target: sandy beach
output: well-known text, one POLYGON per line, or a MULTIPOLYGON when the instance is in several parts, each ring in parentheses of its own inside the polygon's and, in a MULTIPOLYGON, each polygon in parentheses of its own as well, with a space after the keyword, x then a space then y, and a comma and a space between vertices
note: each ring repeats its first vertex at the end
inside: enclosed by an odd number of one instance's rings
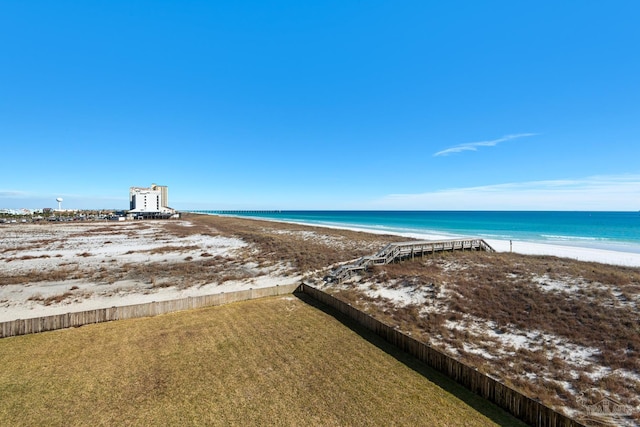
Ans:
MULTIPOLYGON (((0 224, 0 308, 0 321, 42 316, 67 312, 172 299, 293 283, 300 280, 305 271, 294 271, 284 263, 260 266, 251 260, 248 253, 257 250, 240 238, 222 236, 215 230, 194 230, 191 220, 165 222, 8 224, 0 224), (170 266, 209 258, 221 260, 217 267, 243 272, 236 278, 217 280, 198 279, 190 283, 184 275, 160 274, 170 266), (120 271, 147 264, 147 277, 130 277, 120 271), (50 279, 62 275, 58 280, 50 279)), ((640 254, 579 247, 487 239, 488 243, 498 252, 510 252, 531 255, 548 255, 577 260, 633 267, 640 267, 640 254)), ((318 231, 298 232, 297 236, 339 250, 345 247, 339 238, 329 236, 329 230, 370 234, 373 241, 369 253, 373 253, 389 240, 388 235, 377 231, 340 227, 310 227, 300 224, 294 224, 318 231)), ((436 240, 449 239, 444 234, 398 234, 393 240, 412 239, 436 240)), ((281 224, 273 231, 281 236, 295 237, 295 231, 282 231, 293 224, 270 221, 255 221, 261 223, 281 224)), ((338 263, 352 260, 347 253, 338 263)))
MULTIPOLYGON (((548 244, 544 244, 522 241, 513 241, 513 252, 529 255, 548 255, 571 259, 615 265, 635 267, 640 267, 640 254, 629 252, 616 251, 583 247, 548 244)), ((496 250, 502 252, 508 252, 510 249, 510 241, 487 239, 487 242, 496 250)))

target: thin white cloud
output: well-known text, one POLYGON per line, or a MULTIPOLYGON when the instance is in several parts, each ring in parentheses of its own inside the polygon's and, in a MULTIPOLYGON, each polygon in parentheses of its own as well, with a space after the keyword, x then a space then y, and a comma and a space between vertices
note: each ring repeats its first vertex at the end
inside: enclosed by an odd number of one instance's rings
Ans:
POLYGON ((9 190, 0 190, 0 199, 3 198, 26 198, 30 196, 30 193, 25 192, 21 191, 9 190))
MULTIPOLYGON (((115 200, 126 199, 126 197, 121 197, 106 195, 89 195, 78 193, 54 192, 34 192, 18 190, 0 190, 0 198, 37 198, 44 197, 49 198, 62 197, 82 199, 85 198, 89 198, 97 200, 115 200)), ((128 190, 122 194, 128 194, 128 190)))
POLYGON ((521 134, 513 134, 504 136, 498 139, 493 140, 489 141, 484 141, 460 144, 450 148, 437 152, 433 155, 434 157, 441 156, 446 156, 450 154, 457 153, 465 151, 477 151, 479 147, 491 147, 503 142, 519 138, 533 136, 538 135, 534 133, 523 133, 521 134))
POLYGON ((640 209, 640 175, 617 175, 613 176, 597 176, 573 180, 556 180, 510 183, 473 187, 446 189, 418 194, 391 194, 375 202, 374 206, 379 209, 453 210, 588 210, 611 211, 636 211, 640 209))

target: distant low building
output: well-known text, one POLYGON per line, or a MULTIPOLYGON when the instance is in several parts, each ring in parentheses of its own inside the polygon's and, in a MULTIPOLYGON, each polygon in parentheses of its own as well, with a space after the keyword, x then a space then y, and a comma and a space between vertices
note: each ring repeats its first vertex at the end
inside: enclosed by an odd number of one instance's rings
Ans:
POLYGON ((35 210, 23 208, 21 209, 0 209, 0 215, 26 216, 31 215, 43 212, 40 210, 35 210))

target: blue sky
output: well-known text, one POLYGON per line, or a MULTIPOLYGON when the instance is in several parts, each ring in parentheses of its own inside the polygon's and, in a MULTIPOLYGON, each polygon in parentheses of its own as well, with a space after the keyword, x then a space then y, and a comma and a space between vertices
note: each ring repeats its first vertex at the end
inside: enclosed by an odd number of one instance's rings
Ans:
POLYGON ((640 3, 636 1, 348 1, 0 1, 0 208, 56 207, 55 197, 64 197, 64 208, 127 208, 129 186, 169 185, 170 206, 180 209, 392 209, 639 210, 640 201, 640 3))

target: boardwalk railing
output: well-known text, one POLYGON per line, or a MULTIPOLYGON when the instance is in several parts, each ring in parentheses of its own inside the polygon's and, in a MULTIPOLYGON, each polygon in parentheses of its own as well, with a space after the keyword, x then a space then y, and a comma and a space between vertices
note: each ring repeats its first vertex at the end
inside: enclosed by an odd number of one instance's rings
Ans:
POLYGON ((117 320, 154 316, 162 314, 185 310, 225 304, 235 302, 271 296, 290 294, 297 288, 299 284, 292 284, 263 288, 259 288, 233 292, 183 298, 179 299, 105 308, 25 319, 18 319, 0 323, 0 338, 36 333, 117 320))
POLYGON ((427 365, 442 373, 468 389, 500 407, 528 424, 533 426, 556 427, 584 427, 582 424, 537 401, 530 398, 469 366, 414 338, 378 320, 343 301, 314 287, 302 284, 299 291, 324 304, 331 307, 382 338, 393 345, 415 357, 427 365))
POLYGON ((383 265, 391 263, 395 261, 446 251, 465 250, 480 250, 494 253, 494 249, 482 239, 455 239, 457 240, 435 241, 413 241, 393 243, 388 244, 376 254, 372 256, 366 256, 359 259, 355 263, 340 266, 329 275, 328 280, 335 282, 341 282, 373 265, 383 265))

